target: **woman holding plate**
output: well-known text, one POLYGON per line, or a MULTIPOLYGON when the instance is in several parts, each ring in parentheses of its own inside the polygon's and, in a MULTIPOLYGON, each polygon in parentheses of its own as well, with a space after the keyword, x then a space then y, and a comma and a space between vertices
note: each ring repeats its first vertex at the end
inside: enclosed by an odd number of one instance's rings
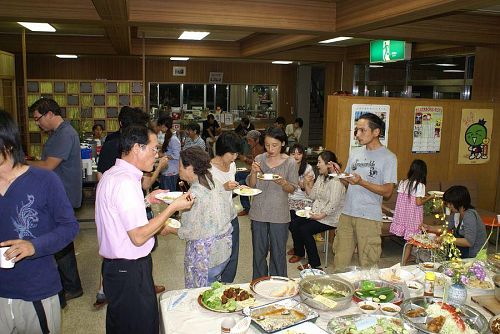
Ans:
POLYGON ((234 206, 228 200, 226 191, 220 183, 214 178, 209 170, 211 168, 209 155, 202 148, 194 146, 180 152, 179 173, 180 178, 190 184, 190 191, 195 200, 193 205, 189 211, 182 212, 180 228, 171 227, 167 225, 162 231, 162 235, 173 233, 178 235, 180 239, 186 240, 184 267, 186 288, 192 288, 208 286, 219 279, 229 260, 232 242, 231 235, 232 230, 231 221, 235 214, 234 206))
POLYGON ((294 192, 298 181, 297 165, 294 159, 284 153, 287 141, 286 135, 281 128, 271 127, 265 134, 265 146, 266 152, 255 157, 250 174, 247 178, 247 183, 250 187, 262 190, 262 194, 254 197, 249 214, 251 221, 253 252, 253 279, 269 275, 287 277, 286 252, 286 244, 288 237, 288 227, 290 219, 290 213, 288 203, 288 195, 294 192), (266 259, 268 253, 270 253, 270 262, 268 266, 266 259), (268 174, 272 178, 264 178, 261 174, 268 174))
POLYGON ((340 165, 335 154, 330 151, 323 151, 318 157, 317 168, 318 166, 319 175, 315 183, 313 175, 306 175, 304 184, 307 195, 313 200, 311 214, 307 217, 298 217, 292 221, 290 227, 294 244, 295 255, 290 258, 289 262, 293 263, 301 260, 307 251, 309 263, 303 266, 301 265, 298 269, 309 268, 319 268, 321 264, 315 240, 314 235, 337 227, 339 218, 345 201, 345 188, 338 178, 331 177, 329 174, 334 172, 340 170, 340 165))
MULTIPOLYGON (((235 161, 238 156, 241 146, 240 138, 234 131, 222 133, 217 139, 215 147, 215 155, 211 162, 211 172, 215 180, 219 181, 223 185, 229 205, 233 205, 233 190, 239 187, 239 183, 235 181, 236 167, 235 161)), ((221 276, 221 281, 225 283, 232 283, 235 277, 238 263, 239 247, 239 224, 236 212, 236 210, 231 218, 231 224, 233 229, 232 234, 232 247, 230 259, 221 276)))

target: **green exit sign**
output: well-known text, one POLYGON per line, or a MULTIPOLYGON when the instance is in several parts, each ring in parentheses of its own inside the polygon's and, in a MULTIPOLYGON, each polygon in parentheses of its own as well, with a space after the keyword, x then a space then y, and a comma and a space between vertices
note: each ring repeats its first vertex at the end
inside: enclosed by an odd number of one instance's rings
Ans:
POLYGON ((406 43, 405 41, 391 40, 374 40, 370 42, 370 63, 380 63, 393 62, 403 60, 407 60, 411 58, 411 43, 406 43))

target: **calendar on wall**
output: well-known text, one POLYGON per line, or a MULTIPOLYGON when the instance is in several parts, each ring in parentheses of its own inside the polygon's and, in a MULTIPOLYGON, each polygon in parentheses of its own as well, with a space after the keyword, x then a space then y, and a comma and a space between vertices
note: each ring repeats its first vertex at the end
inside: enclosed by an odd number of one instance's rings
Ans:
POLYGON ((440 151, 441 138, 442 134, 443 112, 443 107, 439 106, 416 106, 414 113, 413 139, 412 152, 415 153, 435 153, 440 151))

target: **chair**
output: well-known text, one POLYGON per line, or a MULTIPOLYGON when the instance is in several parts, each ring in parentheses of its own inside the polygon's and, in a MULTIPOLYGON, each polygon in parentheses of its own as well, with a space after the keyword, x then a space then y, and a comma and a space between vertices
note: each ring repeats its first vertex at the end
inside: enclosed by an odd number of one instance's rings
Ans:
POLYGON ((329 236, 329 232, 332 230, 326 230, 324 233, 324 240, 323 251, 325 254, 325 263, 324 268, 327 268, 328 264, 328 258, 329 236))
POLYGON ((483 216, 482 219, 483 223, 486 227, 490 227, 492 230, 496 228, 496 237, 495 248, 495 252, 498 252, 498 247, 500 231, 500 223, 498 220, 498 216, 483 216))

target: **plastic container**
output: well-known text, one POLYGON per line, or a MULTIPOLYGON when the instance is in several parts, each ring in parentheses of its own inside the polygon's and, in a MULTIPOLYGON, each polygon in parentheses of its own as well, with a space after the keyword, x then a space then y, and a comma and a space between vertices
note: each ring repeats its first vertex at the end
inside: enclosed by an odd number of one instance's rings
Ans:
POLYGON ((221 323, 221 334, 227 334, 231 333, 231 330, 236 324, 235 320, 231 317, 227 317, 223 319, 221 323))
POLYGON ((430 271, 429 271, 425 273, 424 292, 424 296, 428 296, 433 297, 434 295, 434 288, 436 276, 434 272, 430 271))

